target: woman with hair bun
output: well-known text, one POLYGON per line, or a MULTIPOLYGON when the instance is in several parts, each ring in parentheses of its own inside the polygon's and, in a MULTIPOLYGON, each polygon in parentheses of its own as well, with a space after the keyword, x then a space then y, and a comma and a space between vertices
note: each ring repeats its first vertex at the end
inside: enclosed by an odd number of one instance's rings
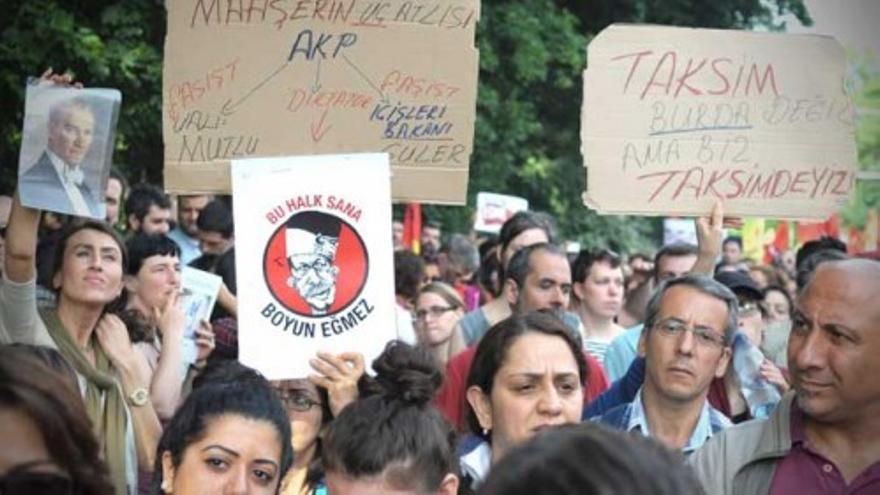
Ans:
POLYGON ((459 488, 458 461, 455 453, 456 437, 451 426, 430 403, 442 380, 442 375, 426 349, 412 347, 399 341, 392 341, 372 364, 376 374, 377 393, 359 400, 346 407, 328 427, 324 440, 324 465, 329 492, 335 495, 421 494, 426 493, 451 495, 457 493, 459 488))

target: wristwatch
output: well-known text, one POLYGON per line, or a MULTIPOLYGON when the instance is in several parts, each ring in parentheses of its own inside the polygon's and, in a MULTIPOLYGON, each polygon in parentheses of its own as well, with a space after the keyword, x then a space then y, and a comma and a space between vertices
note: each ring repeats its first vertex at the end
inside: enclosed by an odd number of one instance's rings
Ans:
POLYGON ((149 403, 150 398, 149 393, 146 388, 141 387, 136 389, 130 394, 128 398, 129 404, 135 407, 140 407, 145 405, 149 403))

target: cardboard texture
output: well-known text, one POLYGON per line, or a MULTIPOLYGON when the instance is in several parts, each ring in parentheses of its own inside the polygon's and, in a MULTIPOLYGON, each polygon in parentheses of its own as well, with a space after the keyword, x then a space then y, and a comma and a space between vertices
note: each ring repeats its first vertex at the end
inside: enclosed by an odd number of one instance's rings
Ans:
POLYGON ((846 64, 844 49, 831 37, 651 26, 612 25, 595 37, 587 49, 588 67, 584 74, 584 99, 582 111, 582 151, 588 178, 584 204, 605 214, 672 215, 706 215, 717 198, 723 199, 726 215, 800 219, 825 219, 847 202, 855 183, 857 165, 852 102, 844 87, 846 64))
POLYGON ((232 161, 232 172, 236 237, 236 266, 239 308, 239 359, 271 379, 303 378, 314 372, 308 362, 320 350, 335 353, 356 351, 362 353, 367 364, 380 354, 388 341, 397 338, 391 222, 390 168, 387 154, 359 154, 258 158, 232 161))
POLYGON ((166 190, 177 193, 212 192, 230 192, 229 160, 253 157, 360 152, 389 152, 392 166, 392 191, 394 200, 447 204, 465 204, 468 166, 473 142, 479 53, 474 46, 475 27, 479 17, 479 0, 381 1, 354 0, 246 2, 227 2, 219 0, 181 0, 167 3, 168 23, 163 74, 163 124, 166 190))

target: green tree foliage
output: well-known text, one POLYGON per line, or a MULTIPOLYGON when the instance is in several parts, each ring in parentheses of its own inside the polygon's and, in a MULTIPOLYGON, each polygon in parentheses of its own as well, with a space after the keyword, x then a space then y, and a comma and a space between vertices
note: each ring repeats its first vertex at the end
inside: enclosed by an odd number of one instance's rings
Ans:
MULTIPOLYGON (((792 13, 804 23, 810 22, 801 0, 484 0, 477 37, 480 54, 480 75, 474 150, 471 164, 469 205, 480 190, 526 196, 534 209, 546 210, 557 216, 563 236, 590 246, 606 245, 618 249, 638 249, 655 243, 659 236, 658 220, 599 216, 584 207, 581 200, 585 178, 580 151, 581 74, 585 66, 586 42, 612 22, 642 22, 699 27, 783 29, 778 16, 792 13)), ((161 61, 166 15, 160 0, 63 2, 57 0, 5 1, 5 14, 0 21, 0 86, 7 111, 0 115, 0 162, 3 166, 0 187, 9 190, 14 184, 22 119, 24 78, 51 66, 60 70, 68 69, 88 85, 120 88, 123 94, 115 161, 122 164, 131 178, 160 182, 162 167, 161 108, 161 61)), ((425 207, 429 217, 443 221, 448 230, 466 230, 471 222, 471 208, 425 207)))
POLYGON ((0 68, 0 88, 5 110, 0 118, 0 167, 0 189, 9 192, 14 186, 17 167, 24 107, 25 78, 41 74, 48 66, 60 71, 68 70, 79 80, 91 86, 119 88, 123 95, 114 160, 135 180, 146 179, 160 183, 162 167, 161 106, 162 49, 165 30, 165 12, 160 0, 68 2, 45 0, 13 0, 4 2, 4 14, 0 19, 0 68))
MULTIPOLYGON (((880 172, 880 71, 873 67, 862 57, 854 54, 853 69, 851 76, 856 110, 856 139, 860 168, 865 171, 880 172)), ((857 181, 855 193, 851 201, 843 211, 842 216, 845 223, 860 229, 865 228, 868 210, 880 210, 880 181, 876 180, 857 181)))

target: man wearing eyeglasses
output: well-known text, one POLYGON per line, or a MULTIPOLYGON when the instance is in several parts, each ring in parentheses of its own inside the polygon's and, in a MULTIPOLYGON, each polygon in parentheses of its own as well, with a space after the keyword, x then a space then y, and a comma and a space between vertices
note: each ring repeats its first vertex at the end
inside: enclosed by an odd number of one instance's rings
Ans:
POLYGON ((707 398, 711 381, 724 375, 731 357, 730 342, 737 325, 737 298, 728 288, 705 276, 689 274, 663 283, 649 300, 646 312, 645 328, 639 342, 639 353, 645 357, 646 374, 644 384, 633 402, 615 407, 599 417, 593 419, 622 430, 640 432, 686 454, 692 453, 715 434, 732 424, 724 415, 709 405, 707 398))

